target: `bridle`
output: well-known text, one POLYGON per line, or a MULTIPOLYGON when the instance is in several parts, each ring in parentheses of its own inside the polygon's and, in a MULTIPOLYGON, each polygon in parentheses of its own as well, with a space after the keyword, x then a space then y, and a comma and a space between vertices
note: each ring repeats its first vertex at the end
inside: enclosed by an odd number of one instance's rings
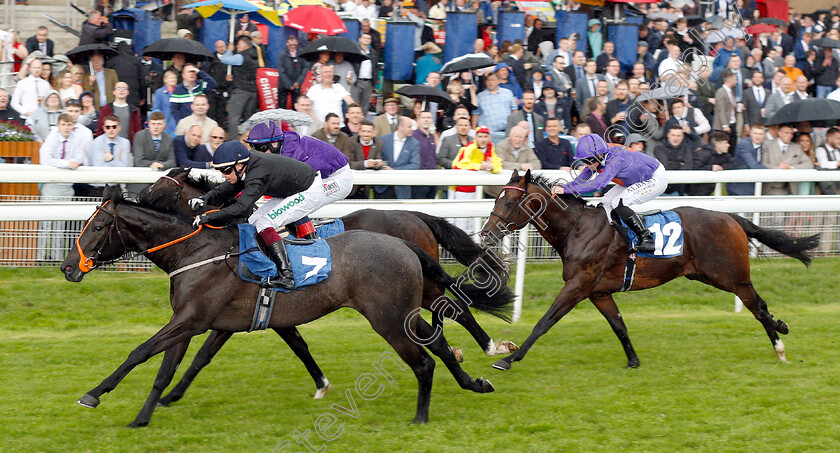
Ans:
POLYGON ((103 208, 112 200, 107 200, 102 205, 98 206, 96 211, 87 222, 75 243, 78 252, 80 256, 79 263, 79 270, 85 274, 100 266, 114 263, 120 261, 133 259, 138 256, 145 255, 158 251, 193 237, 203 230, 204 225, 200 225, 196 230, 186 235, 163 244, 149 248, 143 251, 137 251, 128 255, 105 261, 100 262, 98 258, 112 234, 115 230, 120 239, 123 249, 127 250, 128 248, 118 226, 119 220, 116 209, 116 203, 112 213, 103 208), (85 256, 79 241, 88 227, 99 212, 104 212, 109 215, 114 219, 105 238, 92 257, 85 256))
MULTIPOLYGON (((530 219, 526 220, 523 224, 518 224, 510 220, 509 219, 493 210, 489 215, 497 217, 500 219, 507 225, 513 225, 513 230, 518 230, 522 228, 530 222, 530 219)), ((526 187, 524 188, 516 186, 503 186, 501 190, 511 189, 521 191, 523 195, 527 193, 527 186, 528 182, 526 182, 526 187)), ((517 203, 518 207, 515 218, 519 218, 520 215, 523 208, 521 201, 517 203)))
POLYGON ((178 180, 167 175, 164 175, 160 177, 163 178, 173 181, 178 187, 173 202, 173 206, 180 199, 183 188, 182 182, 178 180))

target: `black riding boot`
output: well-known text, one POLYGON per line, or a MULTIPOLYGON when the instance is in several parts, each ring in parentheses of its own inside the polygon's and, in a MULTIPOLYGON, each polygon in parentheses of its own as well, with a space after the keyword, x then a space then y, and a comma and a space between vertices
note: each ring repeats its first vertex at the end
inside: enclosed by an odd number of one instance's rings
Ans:
POLYGON ((643 219, 634 211, 630 208, 621 204, 614 209, 619 216, 637 236, 637 244, 629 251, 636 252, 645 252, 652 253, 655 249, 655 243, 651 232, 646 227, 643 219))
POLYGON ((285 246, 282 240, 279 240, 268 246, 269 257, 277 266, 279 275, 278 280, 271 282, 270 287, 281 287, 285 289, 293 289, 295 284, 293 273, 291 269, 291 265, 287 254, 285 246))

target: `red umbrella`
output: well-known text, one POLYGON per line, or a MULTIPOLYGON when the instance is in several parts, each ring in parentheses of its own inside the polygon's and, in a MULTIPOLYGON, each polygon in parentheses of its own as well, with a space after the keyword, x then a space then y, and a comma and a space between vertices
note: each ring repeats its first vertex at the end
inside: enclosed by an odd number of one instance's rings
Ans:
POLYGON ((292 9, 282 17, 284 25, 311 33, 316 33, 330 35, 348 32, 341 18, 332 10, 321 6, 313 5, 304 5, 292 9))
POLYGON ((772 25, 768 24, 756 24, 748 27, 746 31, 750 34, 756 35, 762 33, 772 33, 776 31, 776 27, 772 25))

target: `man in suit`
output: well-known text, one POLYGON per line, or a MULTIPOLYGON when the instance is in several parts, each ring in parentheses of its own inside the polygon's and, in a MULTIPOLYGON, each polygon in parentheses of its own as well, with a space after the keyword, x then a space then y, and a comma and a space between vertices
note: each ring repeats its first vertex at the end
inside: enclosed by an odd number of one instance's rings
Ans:
POLYGON ((529 125, 530 131, 528 138, 529 146, 533 149, 536 142, 543 138, 545 127, 545 118, 534 111, 536 100, 535 95, 533 91, 524 91, 522 99, 522 109, 511 114, 508 118, 505 133, 509 135, 514 127, 524 120, 529 125))
MULTIPOLYGON (((132 146, 133 162, 133 167, 146 167, 156 170, 164 171, 177 166, 174 150, 173 137, 165 132, 166 125, 165 116, 162 112, 156 111, 149 114, 148 127, 135 134, 132 146)), ((137 195, 149 184, 126 184, 127 193, 133 196, 137 195)))
POLYGON ((765 111, 765 105, 770 95, 770 91, 763 87, 764 77, 763 73, 759 72, 754 72, 751 77, 752 87, 748 88, 743 91, 744 117, 745 129, 749 132, 749 125, 756 123, 764 123, 766 119, 764 115, 765 111))
POLYGON ((730 135, 730 142, 734 142, 736 138, 736 105, 734 91, 737 80, 735 74, 727 71, 722 74, 723 86, 716 91, 715 100, 713 130, 725 132, 730 135))
POLYGON ((384 101, 383 107, 384 113, 381 114, 375 117, 373 123, 375 136, 379 137, 396 132, 399 119, 398 115, 399 105, 399 101, 395 98, 389 98, 384 101))
MULTIPOLYGON (((751 123, 749 136, 740 140, 735 150, 734 158, 740 169, 762 169, 767 168, 761 162, 764 152, 763 148, 766 135, 765 126, 761 123, 751 123)), ((731 195, 754 195, 754 183, 727 183, 727 192, 731 195)))
POLYGON ((286 108, 288 99, 293 103, 300 94, 300 88, 304 81, 305 77, 310 65, 308 61, 298 56, 298 40, 296 35, 289 35, 286 40, 286 47, 280 54, 277 65, 278 73, 278 97, 281 108, 286 108))
POLYGON ((324 122, 323 128, 315 132, 312 136, 314 138, 330 144, 346 155, 352 154, 352 143, 349 136, 345 133, 341 131, 341 123, 339 117, 334 113, 328 113, 324 122))
MULTIPOLYGON (((381 137, 382 143, 382 158, 385 164, 380 168, 384 170, 415 170, 420 169, 420 146, 416 139, 412 138, 411 119, 407 117, 399 117, 396 131, 381 137)), ((411 199, 411 186, 374 186, 374 197, 378 199, 411 199)))
POLYGON ((811 33, 804 33, 801 39, 794 46, 794 54, 796 61, 795 66, 800 69, 804 71, 805 62, 807 55, 807 53, 811 48, 810 42, 811 44, 812 37, 811 33))
POLYGON ((567 96, 568 96, 570 91, 573 86, 573 83, 570 77, 566 71, 565 60, 564 55, 557 55, 551 64, 550 70, 546 73, 546 77, 550 79, 550 85, 554 87, 555 91, 567 96))
MULTIPOLYGON (((350 154, 347 154, 349 161, 350 168, 356 170, 379 170, 384 164, 382 157, 382 150, 383 146, 382 141, 379 137, 374 137, 374 128, 372 122, 363 119, 358 133, 350 137, 351 143, 350 154)), ((372 186, 355 186, 347 198, 362 199, 369 199, 372 188, 372 186)))
POLYGON ((363 54, 370 58, 354 65, 355 71, 358 76, 351 89, 351 97, 359 102, 365 113, 369 110, 370 102, 373 88, 378 69, 378 51, 372 47, 372 36, 368 33, 361 33, 359 39, 359 45, 363 54))
POLYGON ((572 84, 576 84, 577 80, 581 78, 585 77, 585 71, 584 67, 586 59, 584 52, 578 50, 573 53, 572 64, 566 66, 565 71, 571 80, 572 84))
POLYGON ((116 85, 119 80, 118 75, 113 69, 108 69, 104 67, 104 57, 99 54, 95 54, 90 57, 89 62, 93 72, 82 79, 84 91, 92 91, 94 95, 94 107, 98 110, 103 106, 114 101, 113 91, 116 85))
POLYGON ((48 30, 46 26, 39 26, 35 33, 32 37, 28 38, 25 45, 27 50, 30 54, 35 51, 39 51, 50 57, 54 56, 54 42, 48 38, 48 30))
POLYGON ((438 164, 445 169, 451 169, 454 161, 459 153, 460 149, 468 145, 473 139, 470 137, 471 125, 469 118, 463 117, 458 117, 454 128, 456 133, 443 139, 437 157, 438 164))
POLYGON ((771 41, 774 46, 781 46, 783 50, 783 54, 786 55, 792 52, 794 45, 794 41, 793 37, 788 34, 785 26, 777 26, 777 31, 771 34, 771 41))
MULTIPOLYGON (((781 125, 777 131, 778 138, 774 140, 770 140, 765 143, 760 163, 767 168, 788 169, 798 168, 813 169, 813 163, 810 158, 806 155, 798 144, 792 143, 793 133, 793 128, 788 125, 781 125)), ((798 183, 774 182, 763 183, 762 195, 779 195, 798 194, 798 183)))
POLYGON ((788 77, 784 76, 779 80, 779 88, 769 95, 765 104, 765 118, 771 119, 779 109, 790 102, 789 95, 792 83, 788 77))
MULTIPOLYGON (((502 169, 514 169, 522 171, 533 170, 540 170, 542 166, 541 162, 536 154, 527 142, 527 130, 521 126, 515 126, 511 131, 508 137, 498 143, 495 150, 497 155, 502 161, 502 169)), ((501 191, 501 186, 485 186, 485 194, 489 197, 494 198, 498 196, 501 191)))
POLYGON ((523 44, 515 43, 509 48, 509 56, 502 61, 509 65, 521 89, 527 80, 526 70, 530 68, 530 63, 526 69, 526 65, 522 60, 524 53, 524 49, 522 45, 523 44))
POLYGON ((596 73, 597 66, 595 61, 590 59, 585 62, 584 69, 585 73, 583 78, 578 79, 575 83, 576 97, 575 102, 578 112, 583 112, 586 100, 597 95, 597 84, 599 80, 604 80, 604 76, 596 73))

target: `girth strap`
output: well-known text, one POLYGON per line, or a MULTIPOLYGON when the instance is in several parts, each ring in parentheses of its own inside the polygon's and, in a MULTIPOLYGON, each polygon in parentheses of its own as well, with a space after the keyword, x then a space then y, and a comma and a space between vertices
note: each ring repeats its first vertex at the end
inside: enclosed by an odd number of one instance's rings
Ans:
POLYGON ((268 288, 260 288, 254 315, 251 325, 248 331, 249 332, 256 330, 265 330, 268 326, 273 308, 276 292, 268 288))

